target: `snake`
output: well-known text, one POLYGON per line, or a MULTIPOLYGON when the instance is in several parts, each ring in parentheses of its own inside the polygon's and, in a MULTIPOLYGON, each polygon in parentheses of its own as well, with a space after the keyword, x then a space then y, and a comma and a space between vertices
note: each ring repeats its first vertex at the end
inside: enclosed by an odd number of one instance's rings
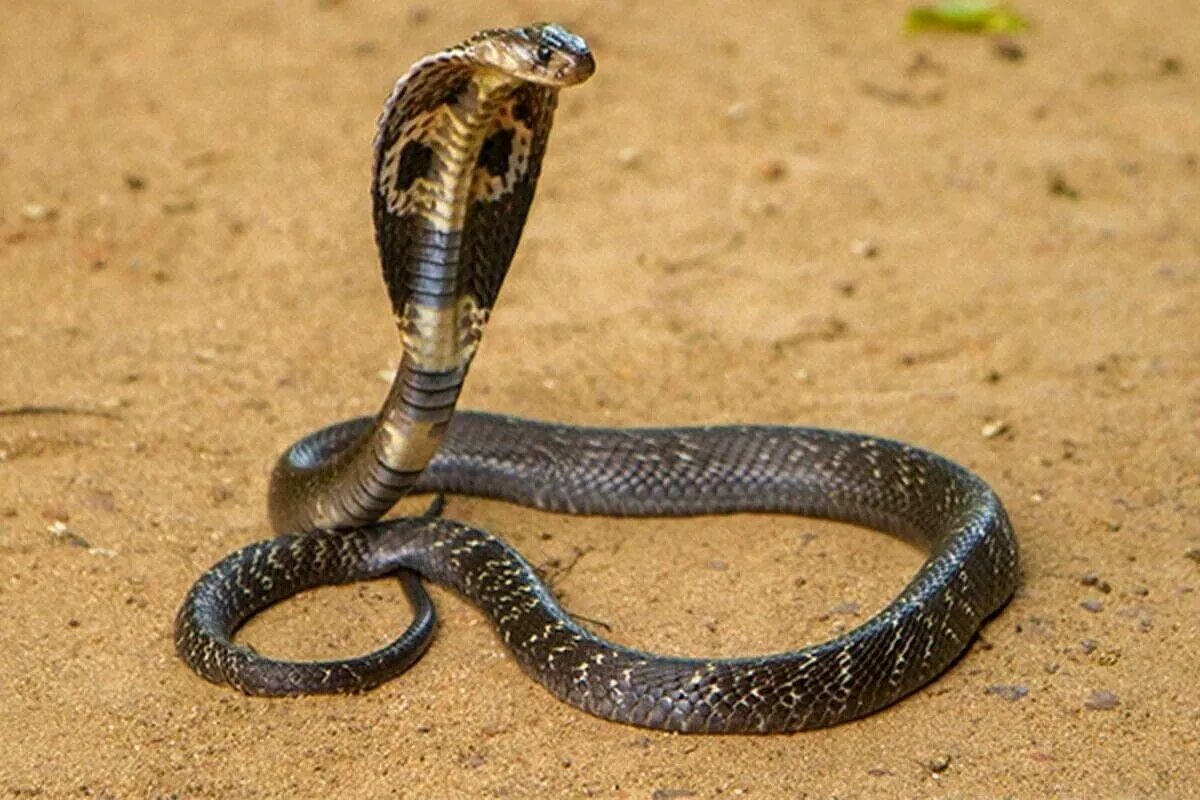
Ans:
POLYGON ((561 700, 599 717, 637 726, 693 733, 778 733, 835 725, 882 709, 929 683, 962 656, 986 620, 1006 605, 1018 583, 1017 543, 1009 518, 996 493, 979 476, 938 454, 883 437, 811 427, 756 425, 642 428, 583 427, 455 408, 460 391, 516 249, 532 202, 559 93, 593 75, 596 62, 586 42, 559 24, 487 30, 418 61, 396 83, 377 122, 371 190, 376 244, 402 347, 394 381, 378 414, 336 423, 299 439, 281 455, 271 475, 267 506, 276 537, 248 545, 219 561, 193 584, 174 620, 176 653, 201 677, 251 695, 284 696, 367 691, 413 666, 433 640, 436 613, 422 581, 448 587, 481 609, 524 670, 561 700), (664 656, 621 645, 599 636, 560 605, 534 566, 500 537, 444 516, 439 501, 424 515, 384 519, 399 498, 416 493, 488 497, 550 512, 637 517, 775 513, 830 519, 882 531, 924 549, 927 558, 898 596, 860 625, 829 640, 774 654, 726 658, 664 656), (234 640, 237 629, 260 611, 304 590, 394 575, 412 607, 412 622, 399 638, 373 653, 346 659, 308 662, 273 660, 234 640))

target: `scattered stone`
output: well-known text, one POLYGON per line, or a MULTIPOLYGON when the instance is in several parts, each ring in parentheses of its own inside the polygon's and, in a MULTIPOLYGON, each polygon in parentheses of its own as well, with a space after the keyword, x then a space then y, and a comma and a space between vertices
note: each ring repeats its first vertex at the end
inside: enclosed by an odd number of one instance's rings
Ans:
POLYGON ((835 284, 835 288, 843 297, 853 297, 856 292, 856 284, 851 281, 841 281, 835 284))
POLYGON ((1016 41, 1009 38, 1002 37, 994 40, 993 47, 993 53, 1001 59, 1014 62, 1023 60, 1026 54, 1024 48, 1016 41))
POLYGON ((423 723, 418 725, 415 729, 416 732, 420 734, 425 734, 429 733, 433 730, 433 726, 427 723, 423 723))
POLYGON ((1089 639, 1085 639, 1080 642, 1080 648, 1084 655, 1089 655, 1097 649, 1098 645, 1096 641, 1089 639))
POLYGON ((1111 710, 1115 708, 1119 705, 1118 697, 1112 692, 1105 690, 1099 690, 1092 693, 1089 699, 1084 703, 1084 707, 1089 710, 1098 711, 1111 710))
POLYGON ((945 772, 951 764, 951 756, 947 754, 942 754, 929 761, 927 765, 930 771, 935 774, 939 774, 945 772))
POLYGON ((224 503, 233 497, 233 492, 230 486, 225 483, 216 483, 210 489, 209 496, 214 505, 219 505, 224 503))
POLYGON ((1044 503, 1047 497, 1045 492, 1041 490, 1036 490, 1029 495, 1029 500, 1036 504, 1044 503))
POLYGON ((1182 61, 1178 57, 1169 56, 1161 59, 1159 66, 1160 72, 1165 75, 1174 75, 1182 73, 1183 69, 1182 61))
POLYGON ((993 685, 986 688, 986 693, 992 695, 998 696, 1010 702, 1014 702, 1023 698, 1028 695, 1029 691, 1028 687, 1021 685, 993 685))
POLYGON ((54 540, 71 546, 83 548, 91 548, 90 544, 86 539, 70 530, 64 521, 57 520, 47 527, 54 540))
POLYGON ((738 101, 729 105, 726 110, 725 114, 728 119, 735 122, 741 122, 747 118, 749 110, 748 105, 742 101, 738 101))
POLYGON ((852 616, 860 613, 860 607, 858 603, 851 601, 843 601, 833 606, 830 610, 830 614, 837 615, 848 615, 852 616))
POLYGON ((1185 552, 1184 557, 1200 565, 1200 548, 1192 548, 1185 552))
POLYGON ((1136 596, 1143 597, 1147 596, 1149 593, 1149 589, 1144 586, 1139 585, 1130 589, 1130 593, 1136 596))
POLYGON ((22 207, 20 214, 25 220, 33 222, 50 221, 56 218, 58 214, 57 209, 51 206, 38 203, 28 203, 22 207))
POLYGON ((875 258, 878 254, 878 246, 873 240, 865 239, 851 241, 850 247, 850 253, 855 256, 862 258, 875 258))
POLYGON ((783 178, 787 175, 787 167, 785 162, 780 159, 769 159, 759 164, 758 170, 760 175, 764 180, 771 181, 777 181, 783 178))
POLYGON ((1104 611, 1104 604, 1098 600, 1091 599, 1083 601, 1080 605, 1083 609, 1092 613, 1098 613, 1104 611))
POLYGON ((681 798, 691 798, 697 796, 695 792, 689 789, 677 788, 658 788, 653 791, 651 795, 652 800, 677 800, 681 798))
POLYGON ((986 372, 983 377, 985 382, 994 384, 1000 382, 1003 376, 999 370, 991 369, 986 372))
POLYGON ((798 368, 793 373, 793 378, 802 383, 811 383, 811 375, 808 369, 802 368, 798 368))
POLYGON ((126 173, 124 176, 124 181, 127 187, 132 191, 136 192, 144 190, 147 185, 146 179, 141 175, 134 173, 126 173))
POLYGON ((1107 594, 1111 592, 1112 588, 1111 584, 1104 580, 1100 579, 1098 575, 1091 573, 1083 575, 1080 579, 1081 585, 1095 588, 1102 593, 1107 594))
POLYGON ((206 347, 204 348, 198 348, 194 350, 193 355, 196 361, 207 364, 213 362, 217 359, 218 355, 215 349, 206 347))
POLYGON ((617 163, 623 168, 628 169, 633 169, 640 165, 643 159, 643 152, 640 148, 629 146, 620 149, 616 156, 617 163))
POLYGON ((1051 171, 1047 177, 1047 191, 1052 195, 1064 197, 1071 200, 1075 200, 1079 198, 1079 191, 1068 182, 1065 176, 1056 171, 1051 171))
POLYGON ((1001 420, 992 420, 985 423, 981 429, 981 435, 985 438, 991 439, 1000 436, 1008 431, 1008 427, 1007 423, 1001 420))
POLYGON ((722 560, 714 560, 709 562, 709 568, 715 571, 726 571, 728 568, 728 563, 722 560))

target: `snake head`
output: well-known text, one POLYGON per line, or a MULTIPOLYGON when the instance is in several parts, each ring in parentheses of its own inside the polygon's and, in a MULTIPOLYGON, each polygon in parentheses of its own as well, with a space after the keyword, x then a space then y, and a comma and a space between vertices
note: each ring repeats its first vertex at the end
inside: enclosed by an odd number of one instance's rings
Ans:
POLYGON ((585 41, 559 25, 551 23, 536 23, 527 27, 487 31, 477 36, 471 44, 472 54, 480 64, 525 81, 558 88, 574 85, 583 82, 593 74, 595 67, 594 59, 585 41))

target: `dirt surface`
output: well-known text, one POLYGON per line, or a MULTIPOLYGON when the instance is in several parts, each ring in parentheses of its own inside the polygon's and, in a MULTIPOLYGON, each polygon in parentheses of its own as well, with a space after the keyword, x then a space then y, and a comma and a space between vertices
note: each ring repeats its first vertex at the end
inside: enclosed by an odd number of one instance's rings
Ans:
MULTIPOLYGON (((581 3, 153 2, 5 2, 0 33, 0 665, 0 795, 25 797, 576 796, 619 797, 1198 796, 1200 532, 1200 41, 1193 1, 1027 4, 1037 26, 1008 50, 983 37, 903 35, 904 3, 656 3, 581 3), (442 626, 430 653, 408 674, 365 696, 264 702, 201 682, 173 656, 169 630, 176 607, 199 572, 232 549, 264 536, 267 470, 285 444, 313 427, 375 409, 399 349, 376 266, 367 192, 373 122, 393 80, 416 58, 481 28, 542 18, 561 20, 591 40, 600 69, 591 83, 564 93, 537 203, 462 404, 547 419, 618 425, 751 421, 859 429, 922 444, 978 469, 1004 497, 1021 539, 1024 581, 1015 599, 956 667, 925 690, 878 715, 830 730, 779 737, 681 737, 606 723, 561 704, 522 673, 475 609, 437 590, 442 626), (21 414, 22 406, 60 406, 77 413, 21 414)), ((825 638, 862 621, 897 592, 922 558, 903 544, 858 529, 778 516, 650 522, 567 518, 458 497, 447 513, 499 532, 550 574, 571 611, 609 625, 617 641, 674 653, 726 655, 777 650, 825 638)), ((409 617, 396 585, 378 582, 305 594, 250 624, 245 639, 270 654, 315 658, 361 651, 391 638, 409 617)))

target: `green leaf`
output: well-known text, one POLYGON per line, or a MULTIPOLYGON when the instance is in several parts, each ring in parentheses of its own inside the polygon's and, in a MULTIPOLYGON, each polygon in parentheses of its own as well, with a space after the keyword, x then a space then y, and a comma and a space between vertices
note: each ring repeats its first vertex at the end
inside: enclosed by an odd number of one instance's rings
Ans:
POLYGON ((996 34, 1011 34, 1027 30, 1029 25, 1025 18, 1014 10, 987 2, 974 2, 970 0, 946 0, 937 4, 912 7, 907 14, 905 25, 907 31, 914 33, 937 31, 996 34))

